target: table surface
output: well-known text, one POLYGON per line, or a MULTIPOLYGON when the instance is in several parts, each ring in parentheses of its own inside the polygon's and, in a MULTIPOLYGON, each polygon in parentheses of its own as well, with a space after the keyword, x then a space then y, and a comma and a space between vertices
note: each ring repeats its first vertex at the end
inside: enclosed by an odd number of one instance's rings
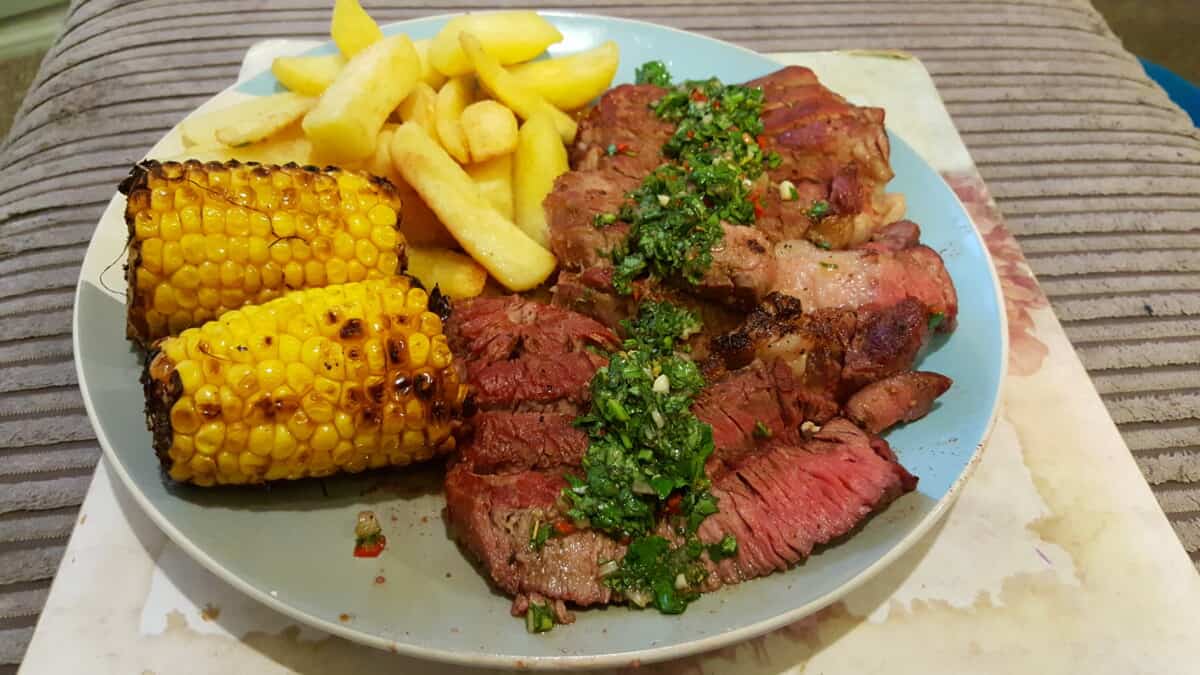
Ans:
MULTIPOLYGON (((907 49, 922 57, 1040 282, 1009 297, 1014 327, 1033 327, 1049 300, 1140 467, 1195 562, 1200 556, 1200 402, 1194 383, 1200 380, 1200 231, 1200 134, 1147 78, 1085 0, 840 0, 781 2, 559 0, 554 6, 646 19, 711 35, 763 51, 787 49, 907 49)), ((99 454, 74 381, 69 334, 71 300, 80 260, 99 213, 128 167, 179 118, 232 79, 249 44, 268 37, 319 37, 327 30, 328 0, 75 0, 62 38, 52 49, 0 154, 0 504, 0 674, 19 663, 74 524, 99 454)), ((428 3, 365 1, 371 10, 387 21, 431 13, 428 3)), ((1035 369, 1048 356, 1034 348, 1013 372, 1035 369)), ((466 0, 453 8, 496 6, 484 0, 466 0)), ((1095 409, 1092 422, 1107 424, 1104 409, 1095 409)))
MULTIPOLYGON (((1037 368, 1007 377, 999 421, 976 472, 947 519, 909 553, 862 588, 814 616, 743 645, 653 667, 664 672, 780 672, 800 667, 827 673, 948 671, 970 673, 1085 669, 1092 673, 1177 672, 1200 642, 1200 582, 1112 424, 1096 424, 1104 409, 1057 321, 1044 302, 1029 310, 1030 325, 1013 332, 1012 364, 1045 352, 1037 368)), ((430 672, 439 666, 361 647, 305 627, 252 601, 198 566, 158 532, 102 463, 85 502, 63 564, 26 657, 23 673, 67 673, 100 662, 102 672, 221 672, 340 673, 348 670, 430 672), (96 579, 120 580, 98 586, 96 579)), ((891 127, 954 185, 992 250, 1009 299, 1033 284, 922 65, 913 59, 828 53, 775 55, 782 62, 812 66, 825 83, 855 101, 885 107, 891 127)), ((242 72, 258 71, 277 53, 300 46, 275 43, 253 49, 242 72)))

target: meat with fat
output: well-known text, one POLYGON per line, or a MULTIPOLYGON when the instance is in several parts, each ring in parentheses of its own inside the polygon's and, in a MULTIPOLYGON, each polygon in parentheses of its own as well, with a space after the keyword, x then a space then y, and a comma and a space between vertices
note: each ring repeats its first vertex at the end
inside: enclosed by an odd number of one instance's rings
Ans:
POLYGON ((936 399, 946 392, 952 384, 951 379, 936 372, 903 372, 869 384, 853 394, 848 400, 844 407, 848 417, 869 432, 877 434, 897 424, 915 421, 929 413, 936 399))

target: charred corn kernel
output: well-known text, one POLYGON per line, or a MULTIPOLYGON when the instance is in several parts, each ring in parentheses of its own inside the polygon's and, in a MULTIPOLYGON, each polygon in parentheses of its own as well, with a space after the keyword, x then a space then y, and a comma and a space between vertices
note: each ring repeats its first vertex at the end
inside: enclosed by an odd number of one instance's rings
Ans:
POLYGON ((415 293, 408 277, 397 277, 291 293, 261 305, 250 305, 223 314, 220 319, 159 341, 147 365, 147 406, 156 451, 173 479, 204 485, 222 485, 327 475, 420 461, 448 451, 468 393, 442 333, 425 334, 442 326, 440 317, 415 301, 430 298, 424 291, 415 293), (408 318, 387 313, 388 307, 403 309, 408 318))
POLYGON ((397 273, 396 264, 405 244, 397 229, 401 204, 397 191, 389 183, 355 171, 238 163, 160 162, 150 160, 136 165, 119 189, 127 196, 126 216, 130 245, 127 285, 128 337, 143 346, 249 302, 266 302, 287 290, 313 288, 330 283, 389 278, 397 273), (148 315, 155 311, 153 327, 148 315))

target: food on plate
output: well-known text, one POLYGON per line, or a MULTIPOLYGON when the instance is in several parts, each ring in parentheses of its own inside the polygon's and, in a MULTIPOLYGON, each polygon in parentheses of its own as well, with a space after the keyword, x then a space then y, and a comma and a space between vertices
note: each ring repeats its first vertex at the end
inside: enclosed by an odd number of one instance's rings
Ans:
POLYGON ((354 557, 374 558, 379 556, 386 547, 387 539, 382 533, 382 527, 375 513, 369 510, 364 510, 358 514, 355 527, 355 546, 353 552, 354 557))
POLYGON ((447 77, 435 68, 430 59, 429 53, 432 47, 432 39, 423 39, 419 40, 415 40, 413 44, 421 60, 422 81, 434 90, 439 89, 445 82, 447 77))
POLYGON ((533 289, 546 280, 556 267, 555 258, 491 206, 467 173, 418 124, 406 123, 395 130, 391 143, 391 156, 395 168, 423 199, 463 248, 508 290, 521 291, 533 289))
MULTIPOLYGON (((438 92, 426 82, 419 82, 399 106, 396 111, 403 122, 413 122, 423 126, 432 137, 437 138, 437 108, 438 92)), ((383 141, 379 141, 379 145, 384 145, 383 141)))
POLYGON ((502 12, 460 15, 449 20, 434 39, 430 48, 430 60, 436 69, 447 76, 457 76, 470 73, 474 69, 470 57, 464 53, 458 36, 465 31, 474 34, 488 54, 501 64, 514 64, 530 60, 542 53, 548 46, 562 41, 563 36, 554 25, 533 11, 508 11, 502 12))
POLYGON ((377 24, 362 7, 358 0, 335 0, 330 29, 332 39, 342 54, 348 58, 352 57, 383 38, 382 32, 377 24))
POLYGON ((573 110, 580 109, 605 92, 611 84, 619 64, 619 49, 614 42, 608 41, 590 50, 553 58, 534 61, 508 67, 509 71, 519 83, 532 90, 561 110, 573 110))
POLYGON ((156 453, 171 479, 203 486, 255 483, 329 475, 428 460, 456 447, 452 432, 459 423, 467 391, 443 332, 444 298, 414 286, 406 276, 296 291, 260 305, 249 305, 157 343, 148 356, 144 376, 148 421, 156 453))
POLYGON ((467 165, 465 169, 490 204, 507 219, 512 220, 514 215, 514 207, 513 154, 499 156, 492 159, 467 165))
POLYGON ((289 290, 393 276, 399 271, 405 243, 396 226, 401 203, 392 185, 359 172, 310 167, 224 163, 147 161, 137 164, 118 189, 127 196, 125 217, 129 234, 129 256, 127 268, 127 337, 146 348, 158 338, 195 326, 248 303, 263 303, 289 290), (355 204, 353 212, 343 208, 344 200, 355 204))
POLYGON ((261 141, 276 132, 283 130, 310 111, 316 103, 316 99, 289 92, 254 98, 220 109, 208 111, 189 117, 180 124, 180 132, 185 145, 239 145, 261 141))
POLYGON ((545 114, 550 116, 564 143, 570 143, 574 141, 577 125, 571 117, 548 102, 535 91, 524 85, 502 67, 497 59, 485 51, 479 40, 470 33, 464 32, 459 34, 459 39, 481 86, 520 117, 527 120, 537 114, 545 114))
POLYGON ((290 162, 307 163, 312 155, 312 146, 298 121, 262 141, 232 147, 214 142, 202 145, 190 145, 178 154, 162 154, 151 157, 160 161, 173 161, 182 162, 192 159, 204 162, 217 162, 222 163, 232 160, 244 162, 256 162, 267 165, 278 164, 286 164, 290 162))
POLYGON ((284 56, 275 58, 272 63, 272 73, 281 84, 291 91, 302 95, 315 97, 320 96, 336 78, 346 63, 346 59, 341 53, 310 56, 284 56))
POLYGON ((322 93, 316 105, 303 119, 303 129, 313 143, 316 154, 338 161, 360 160, 369 156, 375 149, 377 135, 388 117, 414 88, 420 75, 420 61, 410 39, 403 34, 380 39, 351 57, 332 84, 322 93))
POLYGON ((555 180, 569 169, 566 151, 550 118, 544 115, 536 115, 521 125, 514 161, 511 192, 515 222, 527 234, 542 246, 548 247, 548 228, 543 203, 554 187, 555 180))
POLYGON ((457 76, 449 79, 438 93, 435 106, 435 117, 437 133, 436 137, 448 153, 460 164, 468 164, 471 160, 466 134, 461 119, 463 112, 474 99, 474 82, 470 76, 457 76))
POLYGON ((457 300, 478 296, 483 290, 487 279, 487 271, 468 256, 445 248, 411 246, 407 249, 408 265, 406 272, 428 288, 437 288, 449 298, 457 300))
POLYGON ((472 103, 461 112, 460 122, 465 135, 472 162, 482 162, 512 153, 516 149, 518 128, 516 120, 511 110, 494 101, 486 100, 472 103))
MULTIPOLYGON (((308 157, 333 157, 364 171, 272 166, 144 163, 121 188, 130 195, 129 335, 151 352, 144 379, 155 448, 172 479, 206 485, 302 478, 451 456, 444 486, 452 533, 534 633, 574 620, 570 608, 622 603, 678 614, 701 594, 787 569, 847 535, 918 484, 879 433, 926 416, 953 384, 947 376, 916 369, 933 336, 956 328, 957 292, 939 253, 920 243, 920 225, 904 219, 904 196, 885 192, 892 175, 883 110, 852 104, 823 86, 809 69, 792 66, 739 85, 711 79, 675 83, 662 61, 638 67, 635 83, 610 88, 620 57, 612 41, 585 52, 530 62, 563 35, 533 11, 453 17, 432 41, 384 36, 357 2, 338 0, 331 31, 344 56, 277 59, 275 73, 290 89, 269 121, 248 116, 262 106, 212 113, 184 124, 189 147, 274 154, 292 148, 308 157), (489 275, 512 294, 488 287, 489 275)), ((355 555, 377 555, 384 546, 377 519, 361 517, 355 555)))

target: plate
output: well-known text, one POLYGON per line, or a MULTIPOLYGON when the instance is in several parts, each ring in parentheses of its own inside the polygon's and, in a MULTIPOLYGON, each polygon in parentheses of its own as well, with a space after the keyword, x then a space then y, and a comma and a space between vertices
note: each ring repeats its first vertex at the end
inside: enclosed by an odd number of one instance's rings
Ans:
MULTIPOLYGON (((373 647, 466 665, 547 668, 611 666, 679 657, 749 638, 796 620, 828 604, 866 580, 915 543, 947 509, 973 464, 993 422, 1006 353, 1006 330, 997 280, 984 246, 965 211, 941 177, 893 133, 892 162, 896 176, 888 188, 907 194, 909 217, 922 225, 925 243, 942 253, 960 296, 959 328, 934 348, 920 366, 952 376, 955 387, 923 421, 893 430, 888 437, 903 464, 920 477, 919 490, 903 497, 842 544, 828 548, 795 569, 706 595, 678 617, 620 607, 579 612, 576 624, 533 636, 508 614, 509 600, 493 591, 446 534, 439 470, 432 467, 246 489, 202 489, 169 484, 160 473, 143 416, 139 358, 124 338, 123 280, 118 266, 125 243, 124 198, 116 194, 98 225, 82 267, 74 313, 74 344, 78 376, 86 406, 107 460, 147 514, 172 540, 209 570, 259 601, 312 626, 373 647), (390 545, 378 560, 352 558, 354 516, 366 507, 379 513, 390 545)), ((547 12, 566 37, 551 53, 577 52, 612 38, 622 49, 617 82, 632 81, 635 66, 650 59, 663 59, 677 78, 716 76, 730 82, 749 80, 780 67, 768 58, 726 43, 646 23, 595 16, 547 12)), ((273 92, 277 86, 269 71, 218 94, 208 105, 273 92)), ((433 36, 447 17, 436 17, 388 25, 386 33, 407 32, 416 38, 433 36)), ((174 130, 151 153, 162 156, 180 144, 174 130)), ((328 43, 314 51, 332 52, 328 43)))

